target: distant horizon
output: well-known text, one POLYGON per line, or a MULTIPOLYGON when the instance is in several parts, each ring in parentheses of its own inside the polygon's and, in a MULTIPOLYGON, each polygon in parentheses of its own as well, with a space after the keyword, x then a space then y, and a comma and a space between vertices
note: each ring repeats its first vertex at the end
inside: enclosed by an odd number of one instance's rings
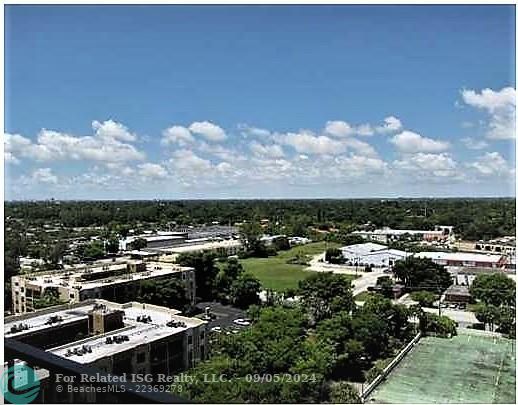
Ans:
POLYGON ((53 198, 45 199, 7 200, 3 201, 7 203, 26 202, 48 202, 52 201, 57 202, 155 202, 175 202, 198 201, 202 202, 219 201, 307 201, 324 201, 357 200, 419 200, 482 200, 505 199, 511 199, 516 200, 516 196, 493 196, 479 197, 469 196, 447 197, 408 197, 403 196, 399 197, 367 197, 349 198, 345 197, 341 198, 337 197, 321 198, 314 198, 310 197, 306 198, 201 198, 197 199, 193 198, 177 199, 162 199, 158 198, 154 199, 57 199, 53 198))
POLYGON ((232 199, 283 199, 437 197, 515 195, 516 124, 515 5, 266 5, 256 6, 234 5, 5 5, 5 197, 10 200, 41 200, 65 196, 69 200, 232 199))

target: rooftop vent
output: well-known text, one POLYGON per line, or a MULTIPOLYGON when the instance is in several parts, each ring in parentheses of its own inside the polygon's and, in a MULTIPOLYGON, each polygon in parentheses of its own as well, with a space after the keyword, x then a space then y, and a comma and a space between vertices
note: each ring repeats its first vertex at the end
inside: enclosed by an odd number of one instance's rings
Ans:
POLYGON ((186 328, 187 326, 185 322, 172 320, 168 322, 167 321, 166 326, 176 328, 186 328))
POLYGON ((57 315, 52 315, 54 316, 49 317, 45 323, 45 324, 50 325, 55 323, 60 322, 63 320, 61 316, 57 315))
POLYGON ((152 320, 151 316, 147 315, 143 315, 141 316, 137 316, 136 320, 138 321, 136 322, 148 323, 152 322, 152 320))
POLYGON ((30 329, 28 328, 30 327, 26 324, 21 323, 17 325, 13 325, 10 330, 10 333, 16 333, 22 331, 30 329))

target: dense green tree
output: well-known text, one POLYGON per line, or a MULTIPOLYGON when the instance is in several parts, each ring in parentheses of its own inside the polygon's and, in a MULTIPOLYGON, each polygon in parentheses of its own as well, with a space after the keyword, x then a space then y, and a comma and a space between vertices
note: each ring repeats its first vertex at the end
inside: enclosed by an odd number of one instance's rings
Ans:
POLYGON ((243 224, 240 228, 240 236, 244 247, 246 255, 252 257, 268 257, 268 251, 265 246, 264 242, 260 240, 264 232, 258 222, 252 222, 243 224))
POLYGON ((190 301, 187 296, 185 287, 181 280, 174 278, 169 279, 149 280, 145 280, 141 282, 137 299, 137 301, 176 309, 183 311, 189 306, 190 301))
POLYGON ((83 252, 82 253, 82 257, 86 259, 99 259, 105 256, 105 253, 103 243, 100 241, 93 241, 86 245, 83 252))
POLYGON ((259 294, 261 290, 261 282, 255 277, 247 272, 239 275, 233 282, 230 289, 230 294, 231 302, 237 307, 245 309, 252 305, 256 305, 260 303, 259 294))
POLYGON ((499 308, 498 318, 497 319, 498 329, 497 331, 507 335, 511 338, 515 338, 516 328, 516 312, 515 307, 503 306, 499 308))
POLYGON ((391 276, 380 276, 376 281, 376 286, 380 287, 381 289, 380 294, 387 298, 393 298, 393 291, 394 281, 389 277, 391 276))
POLYGON ((112 237, 108 239, 106 243, 106 251, 109 253, 118 253, 119 249, 119 241, 116 237, 112 237))
POLYGON ((231 287, 234 282, 243 272, 243 268, 241 264, 238 260, 234 258, 229 258, 221 268, 218 273, 215 280, 215 293, 221 300, 225 300, 229 297, 230 293, 231 287))
POLYGON ((217 275, 219 271, 218 267, 215 264, 215 254, 208 252, 195 252, 191 253, 181 254, 176 261, 181 265, 194 268, 196 281, 197 293, 198 296, 203 299, 212 299, 217 275))
POLYGON ((350 280, 346 276, 325 272, 320 272, 310 276, 306 279, 299 282, 298 294, 303 305, 307 310, 314 322, 330 317, 334 313, 342 311, 351 311, 354 307, 354 302, 352 293, 350 280))
POLYGON ((430 291, 415 291, 410 294, 411 299, 419 303, 420 306, 425 307, 433 307, 434 302, 438 299, 437 295, 430 291))
POLYGON ((34 299, 34 309, 41 309, 53 306, 60 305, 65 303, 65 301, 60 300, 58 291, 50 288, 47 288, 43 294, 40 298, 34 299))
POLYGON ((500 273, 496 273, 492 274, 482 274, 476 277, 470 288, 470 292, 473 297, 489 305, 499 306, 502 305, 507 305, 514 306, 515 302, 516 287, 515 282, 504 274, 500 273))
POLYGON ((137 238, 130 243, 131 248, 135 250, 139 250, 143 249, 147 247, 147 240, 143 238, 137 238))
POLYGON ((446 316, 441 316, 423 311, 420 315, 419 322, 419 327, 421 332, 426 333, 430 332, 435 333, 439 336, 444 337, 449 337, 453 336, 457 334, 456 329, 456 323, 451 319, 446 316))
POLYGON ((349 383, 344 381, 340 381, 335 383, 331 384, 330 389, 330 402, 340 404, 357 404, 361 403, 360 395, 355 387, 349 383))
POLYGON ((418 290, 425 290, 440 293, 447 289, 452 283, 451 276, 444 266, 439 265, 428 259, 424 259, 413 257, 408 257, 407 259, 397 261, 393 268, 393 272, 396 277, 404 283, 407 288, 413 291, 418 290))
POLYGON ((341 250, 336 248, 330 248, 326 250, 325 255, 325 261, 329 263, 336 264, 344 263, 343 262, 343 256, 341 250))
POLYGON ((277 238, 273 241, 273 245, 276 251, 288 250, 290 247, 289 241, 287 237, 282 236, 282 237, 277 238))

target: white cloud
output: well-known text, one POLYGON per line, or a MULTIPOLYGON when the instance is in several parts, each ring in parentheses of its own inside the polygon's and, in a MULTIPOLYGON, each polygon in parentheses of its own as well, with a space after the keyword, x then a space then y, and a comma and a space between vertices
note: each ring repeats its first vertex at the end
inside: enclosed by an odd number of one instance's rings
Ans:
POLYGON ((208 140, 214 142, 218 142, 222 141, 226 139, 226 134, 222 128, 214 124, 207 121, 201 122, 194 122, 190 125, 189 130, 194 133, 202 136, 208 140))
POLYGON ((389 141, 394 144, 399 151, 406 153, 410 153, 427 152, 432 153, 443 152, 449 148, 449 143, 444 141, 435 140, 421 136, 420 134, 409 131, 404 131, 396 135, 389 141))
POLYGON ((376 157, 377 153, 375 149, 369 144, 363 141, 361 141, 355 138, 348 138, 343 141, 343 144, 350 149, 354 150, 357 154, 365 156, 376 157))
POLYGON ((72 160, 82 160, 104 162, 121 162, 144 159, 144 154, 138 150, 133 145, 119 141, 118 138, 123 137, 122 132, 117 132, 116 127, 110 124, 102 129, 102 125, 98 124, 95 136, 76 136, 51 130, 43 129, 39 132, 36 142, 17 134, 5 134, 5 149, 10 155, 11 159, 27 158, 39 161, 72 160))
MULTIPOLYGON (((118 175, 127 176, 132 176, 135 172, 136 171, 132 168, 123 164, 115 162, 109 162, 104 164, 104 168, 105 167, 112 172, 118 175)), ((96 165, 95 169, 101 170, 96 165)))
POLYGON ((193 151, 185 149, 181 149, 173 152, 173 158, 169 161, 172 167, 176 170, 183 172, 189 172, 193 175, 202 175, 203 171, 207 171, 211 169, 212 165, 210 161, 199 157, 193 151))
POLYGON ((176 143, 182 146, 188 143, 194 143, 194 138, 191 133, 188 129, 182 126, 172 126, 162 131, 162 136, 161 143, 164 145, 174 144, 176 143))
POLYGON ((356 129, 356 133, 361 136, 370 136, 374 134, 374 130, 372 128, 370 124, 360 124, 356 129))
POLYGON ((58 180, 57 176, 53 174, 51 169, 49 168, 39 168, 32 173, 31 178, 33 180, 38 183, 51 184, 57 184, 58 180))
POLYGON ((258 142, 254 141, 250 143, 249 148, 255 156, 262 156, 276 158, 283 157, 284 153, 282 147, 279 145, 273 144, 275 145, 263 145, 258 142))
POLYGON ((270 131, 266 129, 249 126, 246 124, 238 124, 237 128, 240 130, 242 134, 260 137, 266 137, 270 135, 271 133, 270 131))
POLYGON ((137 136, 134 134, 129 132, 128 128, 122 124, 111 120, 101 122, 94 120, 92 123, 92 127, 96 136, 103 138, 109 138, 127 142, 131 142, 136 140, 137 136))
POLYGON ((386 133, 395 132, 401 130, 403 126, 402 125, 401 121, 397 118, 393 116, 389 116, 384 119, 384 124, 381 126, 376 127, 376 132, 381 133, 386 133))
POLYGON ((481 90, 479 94, 473 90, 462 90, 462 96, 463 100, 466 104, 486 112, 489 116, 488 129, 486 136, 490 139, 514 139, 516 135, 515 132, 516 108, 516 90, 510 86, 497 91, 488 88, 481 90))
POLYGON ((403 159, 394 161, 393 166, 395 169, 417 177, 438 177, 442 178, 449 177, 458 177, 460 174, 457 169, 458 167, 457 163, 449 154, 443 153, 438 154, 426 153, 418 153, 413 155, 405 155, 403 159))
POLYGON ((477 139, 470 137, 466 137, 461 139, 461 141, 466 147, 467 148, 473 150, 479 150, 487 148, 489 145, 486 141, 477 139))
POLYGON ((350 136, 355 132, 351 125, 344 121, 327 121, 325 128, 325 132, 331 136, 340 137, 350 136))
POLYGON ((334 155, 342 153, 346 150, 346 146, 342 143, 326 136, 318 136, 309 131, 302 131, 299 133, 286 133, 288 134, 278 136, 278 141, 286 145, 293 147, 297 152, 305 154, 327 154, 334 155))
POLYGON ((479 175, 485 176, 508 175, 512 173, 512 170, 507 161, 497 152, 488 152, 478 158, 476 162, 467 165, 475 170, 479 175))
POLYGON ((162 179, 166 178, 168 174, 165 168, 158 164, 152 163, 145 163, 138 166, 140 176, 150 179, 162 179))

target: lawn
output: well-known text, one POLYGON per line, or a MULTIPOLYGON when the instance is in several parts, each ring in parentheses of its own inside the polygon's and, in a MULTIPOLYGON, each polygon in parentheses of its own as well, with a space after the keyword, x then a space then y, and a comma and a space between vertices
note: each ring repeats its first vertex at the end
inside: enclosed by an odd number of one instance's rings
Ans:
POLYGON ((289 250, 280 252, 278 255, 265 258, 250 258, 241 260, 242 265, 246 271, 251 273, 260 280, 264 288, 271 289, 278 291, 284 291, 290 288, 297 288, 300 281, 308 277, 314 273, 307 271, 303 271, 308 266, 299 264, 290 264, 286 262, 298 256, 308 256, 308 261, 315 255, 324 252, 326 248, 337 247, 341 245, 334 243, 317 242, 295 247, 289 250))
POLYGON ((388 376, 386 381, 381 383, 367 399, 366 403, 515 403, 516 372, 514 340, 489 336, 469 330, 459 330, 459 335, 451 339, 428 337, 422 339, 415 347, 388 376))

